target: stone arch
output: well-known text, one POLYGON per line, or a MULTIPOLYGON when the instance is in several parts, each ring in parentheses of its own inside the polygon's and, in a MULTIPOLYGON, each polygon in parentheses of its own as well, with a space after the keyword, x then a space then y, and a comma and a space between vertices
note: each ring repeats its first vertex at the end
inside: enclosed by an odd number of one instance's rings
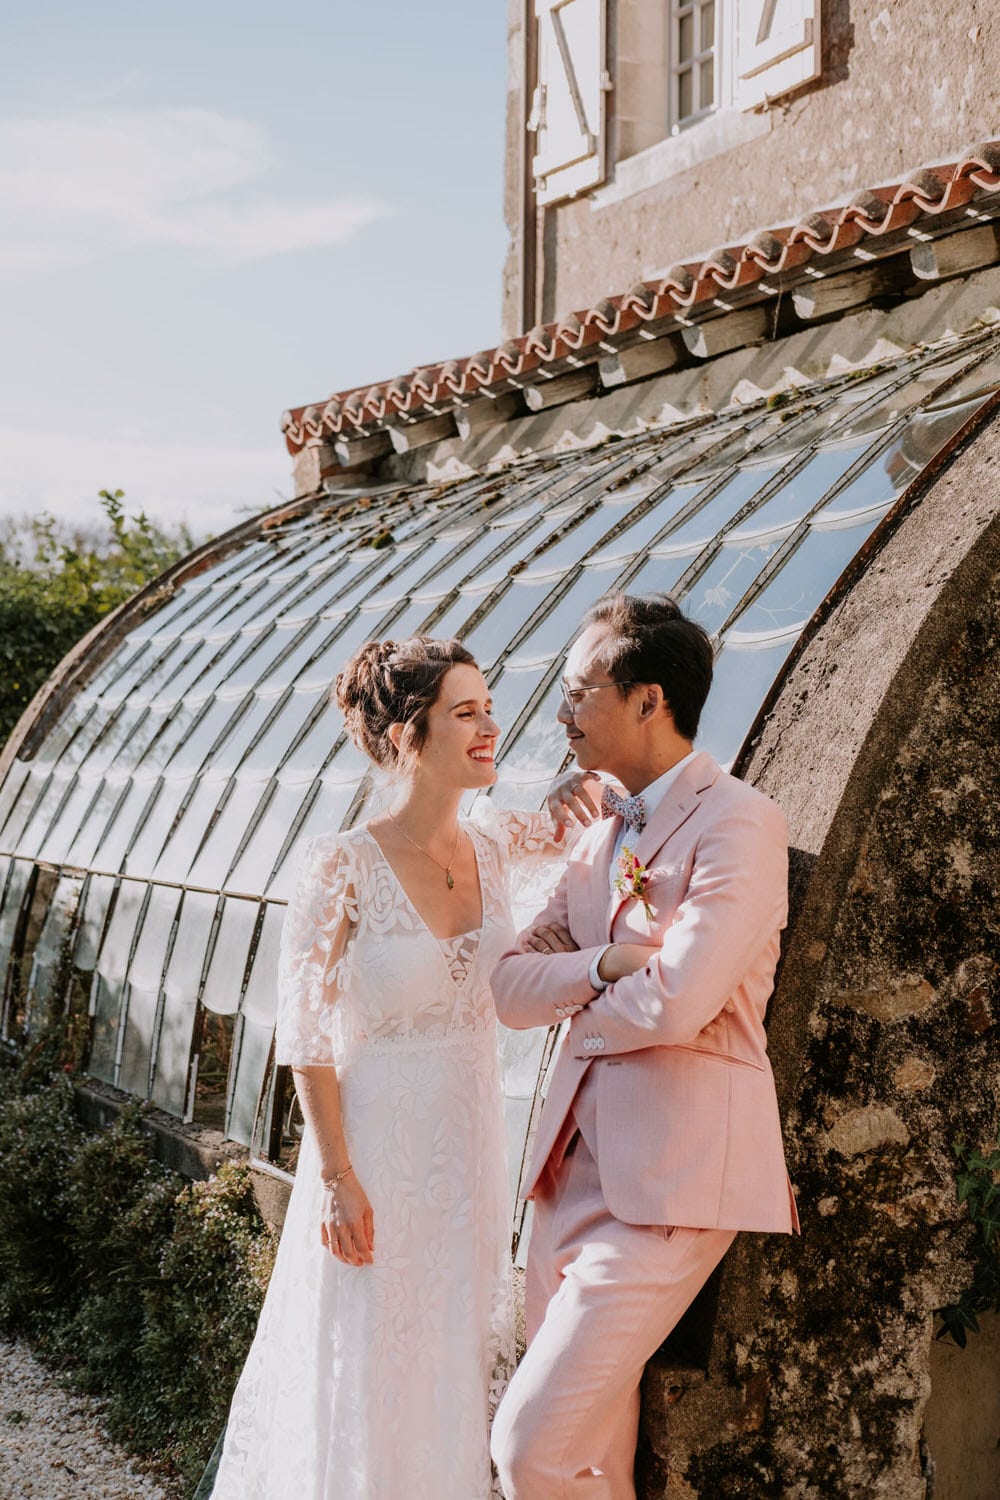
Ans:
MULTIPOLYGON (((996 749, 1000 700, 1000 421, 991 424, 922 488, 907 516, 806 642, 744 759, 743 774, 779 801, 789 817, 794 858, 794 914, 772 1010, 770 1043, 805 1232, 799 1242, 744 1235, 722 1269, 714 1318, 702 1317, 700 1368, 668 1349, 648 1370, 644 1394, 643 1493, 726 1499, 747 1496, 929 1500, 934 1455, 923 1431, 931 1389, 933 1310, 955 1297, 969 1275, 967 1218, 955 1196, 952 1144, 957 1137, 984 1146, 995 1137, 1000 1106, 1000 1029, 997 1025, 998 834, 996 749)), ((1000 1458, 993 1448, 993 1490, 976 1490, 968 1474, 937 1474, 954 1500, 976 1500, 1000 1486, 1000 1458)), ((982 1356, 983 1382, 995 1365, 982 1356)))

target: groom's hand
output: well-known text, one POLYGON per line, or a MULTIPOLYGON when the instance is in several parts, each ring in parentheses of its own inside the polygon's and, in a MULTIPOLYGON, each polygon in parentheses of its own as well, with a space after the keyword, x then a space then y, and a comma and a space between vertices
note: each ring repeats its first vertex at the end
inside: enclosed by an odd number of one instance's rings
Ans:
POLYGON ((609 985, 642 969, 661 951, 659 947, 632 943, 613 943, 605 950, 600 959, 597 972, 600 978, 609 985))
POLYGON ((579 946, 574 940, 568 929, 557 924, 547 924, 530 929, 522 935, 521 944, 522 951, 546 954, 578 951, 579 946))

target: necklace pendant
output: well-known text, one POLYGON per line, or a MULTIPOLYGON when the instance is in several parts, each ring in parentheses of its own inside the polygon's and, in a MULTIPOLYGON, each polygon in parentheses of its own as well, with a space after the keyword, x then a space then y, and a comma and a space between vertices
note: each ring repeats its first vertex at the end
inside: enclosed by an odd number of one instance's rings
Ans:
POLYGON ((454 889, 455 882, 450 868, 446 869, 446 876, 447 886, 450 891, 454 889))

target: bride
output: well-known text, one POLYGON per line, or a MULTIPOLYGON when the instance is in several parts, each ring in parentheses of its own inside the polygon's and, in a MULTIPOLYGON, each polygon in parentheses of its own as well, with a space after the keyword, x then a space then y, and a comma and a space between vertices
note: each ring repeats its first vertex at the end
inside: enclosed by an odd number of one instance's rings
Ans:
POLYGON ((306 1129, 276 1264, 254 1342, 234 1397, 212 1500, 486 1500, 495 1490, 488 1453, 488 1426, 514 1362, 508 1192, 497 1039, 488 975, 513 938, 508 891, 509 861, 555 851, 567 822, 588 822, 596 810, 577 770, 550 797, 557 825, 541 814, 501 813, 490 836, 458 816, 463 792, 492 785, 497 731, 486 682, 468 651, 457 642, 418 638, 367 644, 337 677, 336 694, 352 736, 376 765, 394 772, 392 805, 363 826, 308 842, 282 937, 276 1059, 292 1066, 306 1129))

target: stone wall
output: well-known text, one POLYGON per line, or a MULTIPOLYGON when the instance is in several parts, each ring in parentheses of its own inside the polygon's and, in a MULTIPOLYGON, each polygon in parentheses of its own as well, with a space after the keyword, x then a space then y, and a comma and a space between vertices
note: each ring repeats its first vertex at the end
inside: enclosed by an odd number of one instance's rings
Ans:
POLYGON ((976 1399, 988 1414, 997 1362, 994 1330, 983 1350, 970 1351, 966 1394, 954 1360, 932 1355, 933 1310, 956 1296, 969 1279, 969 1225, 955 1194, 952 1144, 958 1137, 985 1148, 995 1138, 1000 1114, 1000 918, 996 898, 1000 877, 997 748, 1000 730, 1000 424, 996 420, 944 470, 813 638, 796 663, 743 771, 786 808, 796 851, 795 912, 770 1022, 770 1039, 803 1229, 801 1240, 744 1236, 726 1261, 716 1299, 700 1310, 707 1355, 696 1369, 670 1346, 646 1373, 642 1463, 644 1496, 779 1497, 783 1500, 931 1500, 985 1500, 1000 1492, 1000 1451, 986 1433, 974 1465, 949 1433, 947 1410, 976 1399))
POLYGON ((522 326, 518 246, 523 213, 521 186, 523 119, 521 0, 511 0, 505 217, 513 240, 504 275, 504 334, 516 335, 532 324, 583 308, 688 258, 727 244, 744 242, 756 229, 789 223, 826 204, 846 202, 856 190, 888 183, 924 162, 956 159, 965 147, 995 135, 1000 117, 1000 17, 992 0, 958 0, 946 7, 915 0, 823 0, 823 73, 817 82, 759 114, 717 116, 694 151, 690 132, 650 145, 654 128, 645 99, 649 57, 657 54, 644 21, 663 10, 662 0, 608 0, 611 72, 617 89, 609 98, 611 170, 607 184, 588 194, 539 211, 536 315, 522 326))

